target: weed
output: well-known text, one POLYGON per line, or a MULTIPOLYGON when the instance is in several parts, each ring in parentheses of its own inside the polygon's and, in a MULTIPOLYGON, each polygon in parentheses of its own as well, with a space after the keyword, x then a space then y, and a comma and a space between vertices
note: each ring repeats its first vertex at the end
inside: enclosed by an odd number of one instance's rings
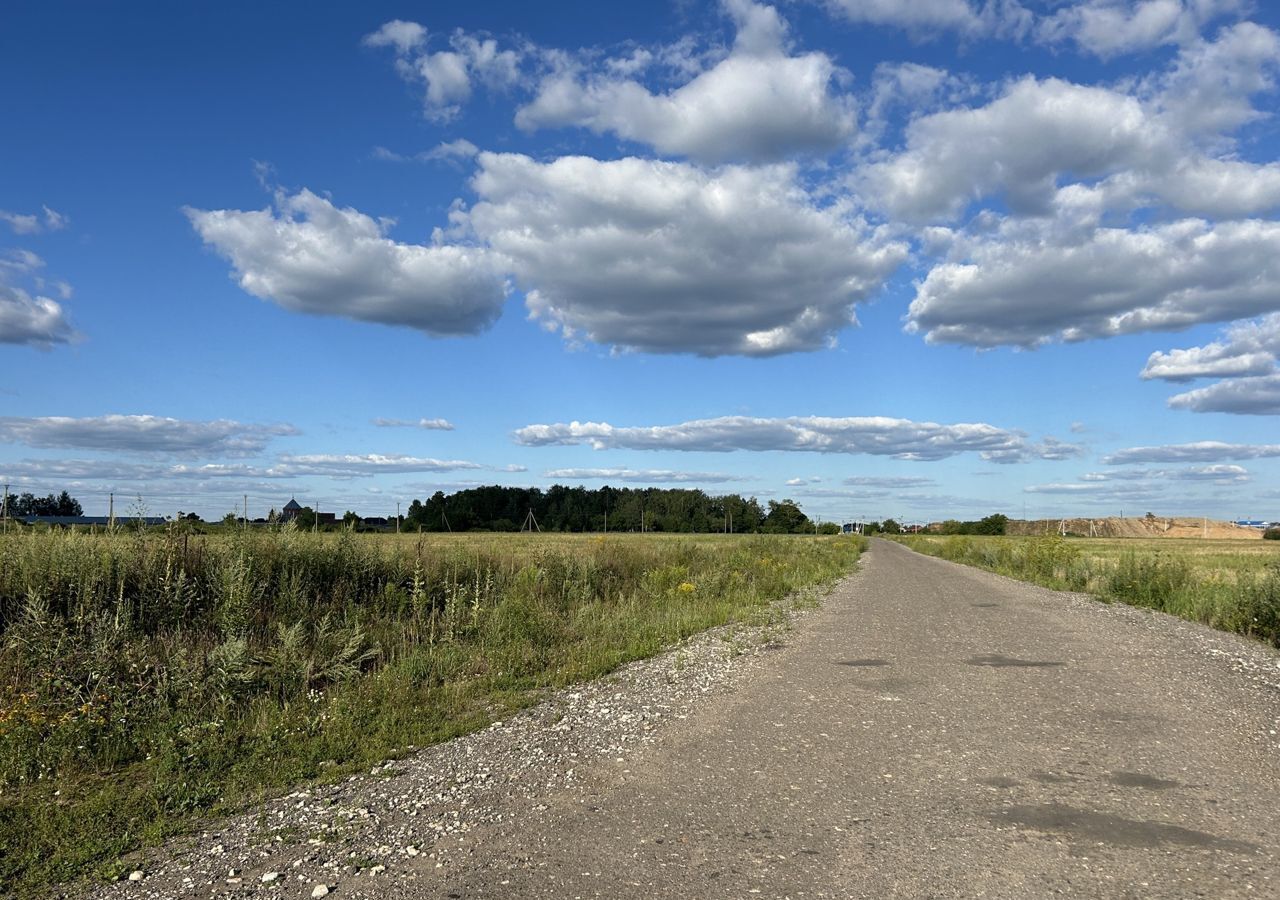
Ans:
POLYGON ((223 535, 149 534, 121 529, 104 535, 21 532, 0 536, 0 882, 11 895, 31 896, 58 882, 93 873, 118 874, 118 858, 188 827, 197 817, 234 811, 307 778, 337 779, 386 760, 395 748, 424 746, 471 731, 538 699, 548 689, 599 676, 719 624, 776 622, 772 604, 804 588, 831 582, 853 566, 862 544, 846 537, 628 536, 479 535, 418 537, 314 535, 287 528, 273 532, 242 530, 223 535))

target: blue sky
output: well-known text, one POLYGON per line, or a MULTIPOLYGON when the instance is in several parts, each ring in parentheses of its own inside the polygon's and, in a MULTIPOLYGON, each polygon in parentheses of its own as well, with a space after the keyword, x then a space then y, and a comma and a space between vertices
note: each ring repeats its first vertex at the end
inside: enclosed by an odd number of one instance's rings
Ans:
POLYGON ((414 498, 476 484, 680 485, 797 500, 811 515, 834 519, 1144 514, 1280 518, 1280 169, 1276 110, 1280 15, 1247 0, 953 0, 635 4, 222 3, 212 15, 181 4, 17 3, 0 26, 0 113, 8 134, 0 150, 0 473, 12 491, 72 491, 92 514, 140 498, 152 513, 222 515, 248 494, 252 516, 296 498, 328 510, 385 516, 414 498))

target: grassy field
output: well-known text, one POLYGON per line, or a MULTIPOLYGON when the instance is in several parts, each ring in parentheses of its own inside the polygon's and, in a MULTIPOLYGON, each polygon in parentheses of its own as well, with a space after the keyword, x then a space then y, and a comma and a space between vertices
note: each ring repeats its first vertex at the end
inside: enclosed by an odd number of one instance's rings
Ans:
POLYGON ((897 538, 904 544, 921 552, 1054 588, 1085 592, 1105 601, 1116 601, 1159 610, 1224 630, 1250 635, 1280 647, 1280 542, 1251 540, 1174 541, 1159 539, 1027 537, 939 537, 922 535, 897 538))
POLYGON ((121 855, 190 827, 198 818, 230 812, 303 780, 338 777, 403 752, 467 732, 535 701, 548 690, 603 674, 626 662, 654 654, 699 631, 730 622, 767 623, 780 617, 778 601, 801 592, 809 597, 854 567, 862 541, 843 537, 443 535, 429 536, 312 535, 288 531, 195 536, 175 530, 165 535, 18 533, 0 539, 0 895, 35 896, 48 884, 80 877, 119 878, 121 855))

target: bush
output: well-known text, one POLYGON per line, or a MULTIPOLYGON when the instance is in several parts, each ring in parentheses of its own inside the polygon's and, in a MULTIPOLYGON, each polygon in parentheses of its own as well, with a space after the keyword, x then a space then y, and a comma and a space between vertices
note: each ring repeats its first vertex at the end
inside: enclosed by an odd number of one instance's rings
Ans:
POLYGON ((1184 560, 1159 554, 1143 556, 1133 552, 1125 552, 1119 559, 1115 569, 1106 581, 1105 591, 1109 595, 1128 604, 1164 611, 1172 607, 1175 600, 1191 583, 1191 569, 1184 560))
POLYGON ((1273 526, 1266 529, 1263 533, 1263 538, 1270 540, 1280 540, 1280 527, 1273 526))

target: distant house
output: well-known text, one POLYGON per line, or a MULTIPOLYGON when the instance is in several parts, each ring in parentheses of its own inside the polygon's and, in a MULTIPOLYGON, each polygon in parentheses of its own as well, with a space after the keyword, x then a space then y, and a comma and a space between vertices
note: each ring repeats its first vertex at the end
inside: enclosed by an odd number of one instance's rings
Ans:
POLYGON ((284 507, 280 515, 279 521, 283 523, 293 521, 302 510, 304 508, 296 501, 295 497, 291 499, 284 507))
POLYGON ((1266 529, 1273 523, 1262 520, 1237 520, 1232 523, 1239 527, 1244 527, 1262 529, 1266 529))

